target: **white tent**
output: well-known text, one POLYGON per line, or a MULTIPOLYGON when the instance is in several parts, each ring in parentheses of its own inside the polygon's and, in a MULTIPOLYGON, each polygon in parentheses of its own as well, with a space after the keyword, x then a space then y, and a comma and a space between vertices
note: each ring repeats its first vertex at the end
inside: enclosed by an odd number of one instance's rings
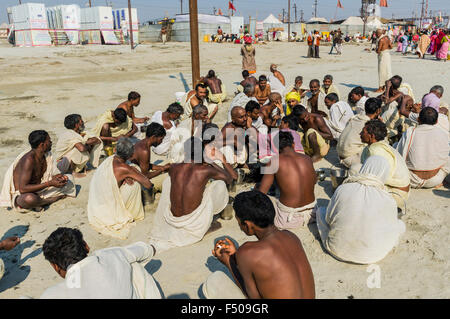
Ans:
POLYGON ((262 22, 265 24, 282 24, 282 22, 276 18, 273 14, 271 14, 262 22))
POLYGON ((372 28, 380 28, 385 26, 379 19, 375 18, 376 19, 371 19, 371 21, 369 21, 366 25, 367 27, 372 28))
POLYGON ((315 17, 311 18, 308 22, 309 23, 317 22, 321 22, 328 23, 327 19, 319 17, 315 17))
POLYGON ((359 17, 349 17, 342 23, 341 24, 341 25, 358 26, 362 26, 364 24, 363 20, 359 17))

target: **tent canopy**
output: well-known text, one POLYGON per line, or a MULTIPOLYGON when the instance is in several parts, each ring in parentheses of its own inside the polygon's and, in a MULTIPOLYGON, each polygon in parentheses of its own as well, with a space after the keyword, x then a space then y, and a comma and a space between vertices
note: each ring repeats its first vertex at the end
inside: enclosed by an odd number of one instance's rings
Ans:
POLYGON ((276 18, 273 14, 271 14, 262 22, 265 24, 282 24, 282 22, 276 18))
POLYGON ((363 19, 362 21, 361 17, 352 16, 348 18, 341 24, 343 25, 347 25, 360 26, 364 24, 363 19))
POLYGON ((309 23, 313 23, 317 22, 322 23, 328 23, 328 21, 324 18, 318 17, 314 17, 312 18, 307 22, 309 23))

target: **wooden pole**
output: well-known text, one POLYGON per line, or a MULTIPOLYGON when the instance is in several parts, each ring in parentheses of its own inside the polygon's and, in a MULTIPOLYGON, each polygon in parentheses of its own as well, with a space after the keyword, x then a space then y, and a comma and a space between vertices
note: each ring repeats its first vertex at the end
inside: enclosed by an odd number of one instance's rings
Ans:
POLYGON ((129 27, 130 33, 129 33, 131 49, 132 50, 134 49, 133 32, 132 15, 131 4, 131 0, 128 0, 128 4, 129 20, 129 27))
POLYGON ((288 42, 290 42, 291 34, 290 29, 291 31, 290 19, 291 19, 290 15, 291 11, 290 0, 288 0, 288 42))
POLYGON ((92 6, 91 0, 89 0, 89 7, 93 7, 92 6))
POLYGON ((190 29, 191 54, 192 76, 192 84, 194 88, 200 78, 200 67, 199 46, 198 19, 198 15, 197 0, 189 0, 190 29))

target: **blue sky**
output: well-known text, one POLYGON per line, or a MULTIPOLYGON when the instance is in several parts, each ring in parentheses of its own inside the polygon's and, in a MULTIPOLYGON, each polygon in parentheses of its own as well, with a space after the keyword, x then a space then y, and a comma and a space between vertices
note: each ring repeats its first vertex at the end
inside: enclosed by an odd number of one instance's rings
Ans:
MULTIPOLYGON (((247 20, 249 16, 256 17, 260 20, 264 19, 271 13, 278 17, 283 8, 287 9, 288 0, 234 0, 235 6, 238 11, 236 15, 243 15, 247 20)), ((132 0, 132 6, 138 8, 139 18, 141 22, 163 17, 166 15, 172 16, 180 12, 180 0, 132 0)), ((359 10, 361 6, 361 0, 340 0, 345 9, 336 9, 337 0, 318 0, 318 16, 324 17, 328 19, 333 18, 336 14, 336 19, 342 19, 352 15, 359 15, 359 10)), ((395 17, 408 17, 412 15, 414 10, 418 16, 420 16, 421 0, 387 0, 389 8, 382 8, 382 17, 391 18, 393 13, 395 17)), ((225 15, 228 11, 228 0, 198 0, 199 13, 213 13, 213 7, 221 8, 225 15)), ((304 13, 304 19, 308 20, 312 16, 314 0, 291 0, 291 5, 297 3, 298 19, 300 16, 300 10, 303 9, 304 13)), ((84 7, 89 0, 36 0, 32 1, 22 0, 23 3, 30 2, 45 3, 47 7, 59 4, 78 4, 84 7)), ((450 0, 429 0, 429 10, 446 12, 450 15, 450 0)), ((18 4, 19 0, 0 0, 0 22, 6 22, 7 18, 6 13, 6 7, 18 4)), ((113 6, 117 8, 127 7, 127 0, 91 0, 94 5, 105 5, 106 2, 112 2, 113 6)), ((187 12, 189 0, 183 0, 183 12, 187 12)))

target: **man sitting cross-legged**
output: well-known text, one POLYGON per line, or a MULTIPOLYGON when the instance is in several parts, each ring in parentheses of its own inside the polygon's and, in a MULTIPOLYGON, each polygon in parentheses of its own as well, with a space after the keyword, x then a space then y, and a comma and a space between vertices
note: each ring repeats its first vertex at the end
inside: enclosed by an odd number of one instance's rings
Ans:
MULTIPOLYGON (((166 135, 166 131, 163 126, 157 123, 151 123, 146 130, 146 138, 135 144, 134 148, 134 152, 129 161, 139 166, 141 172, 151 180, 153 184, 153 192, 158 192, 162 191, 162 182, 167 176, 167 172, 170 167, 170 163, 162 166, 151 163, 151 147, 158 147, 164 139, 166 135)), ((144 198, 146 199, 143 204, 150 204, 151 192, 149 195, 149 190, 145 190, 144 198)))
POLYGON ((449 153, 449 134, 436 125, 438 121, 438 112, 434 109, 430 107, 426 107, 419 113, 419 125, 414 128, 408 128, 397 145, 397 149, 403 157, 410 172, 410 179, 412 188, 431 188, 441 186, 443 181, 450 172, 449 153))
POLYGON ((294 138, 291 132, 280 131, 275 138, 275 147, 278 146, 279 154, 271 159, 272 164, 278 163, 278 171, 264 174, 261 183, 257 188, 266 195, 275 182, 280 191, 280 199, 274 199, 276 207, 275 226, 281 229, 295 228, 299 226, 304 226, 309 222, 315 208, 316 202, 314 192, 314 188, 316 181, 316 175, 311 158, 303 154, 299 154, 295 150, 294 138))
MULTIPOLYGON (((82 136, 85 128, 83 120, 79 114, 71 114, 66 117, 64 121, 64 125, 66 129, 58 138, 55 153, 55 159, 57 162, 58 169, 63 173, 81 173, 86 167, 86 165, 89 161, 94 168, 98 168, 102 142, 99 138, 82 136)), ((81 177, 85 175, 79 174, 77 175, 73 174, 77 177, 81 177)))
POLYGON ((185 142, 185 159, 184 163, 173 164, 169 170, 169 176, 163 181, 163 188, 154 221, 150 242, 160 251, 166 250, 175 247, 191 245, 201 240, 209 229, 213 220, 213 216, 221 212, 225 208, 229 201, 227 185, 231 183, 235 174, 231 165, 227 163, 225 158, 212 143, 206 145, 198 138, 192 137, 185 142), (214 160, 218 160, 223 164, 224 170, 215 164, 214 160), (210 179, 214 180, 209 184, 210 179))
POLYGON ((97 119, 96 127, 92 130, 92 135, 99 138, 103 143, 106 152, 108 156, 113 155, 113 148, 117 142, 120 137, 131 137, 137 132, 137 128, 130 117, 127 116, 126 111, 118 107, 115 111, 110 110, 106 111, 97 119))
POLYGON ((226 266, 233 276, 234 282, 224 272, 218 271, 211 274, 202 286, 202 292, 207 299, 310 299, 315 298, 315 287, 313 274, 307 257, 300 241, 296 235, 287 230, 281 231, 274 226, 275 211, 270 199, 261 192, 253 190, 236 195, 233 205, 240 229, 248 236, 256 236, 257 241, 246 242, 238 248, 227 238, 216 243, 212 254, 222 263, 226 266))
POLYGON ((144 219, 144 212, 141 197, 141 185, 148 189, 153 187, 148 177, 141 173, 138 166, 134 164, 129 165, 126 163, 133 155, 134 151, 134 147, 129 138, 122 138, 117 142, 116 151, 116 155, 106 158, 95 172, 91 181, 90 186, 87 211, 89 223, 95 229, 103 234, 122 239, 127 239, 130 229, 134 222, 144 219))
POLYGON ((302 105, 294 106, 293 114, 298 120, 304 132, 302 142, 306 155, 311 156, 313 162, 317 162, 327 155, 330 148, 330 146, 327 141, 332 140, 333 136, 324 119, 321 115, 308 112, 302 105))
POLYGON ((25 212, 31 209, 37 211, 41 211, 45 205, 49 205, 67 196, 76 197, 76 190, 72 175, 68 174, 62 175, 56 166, 50 153, 52 144, 49 134, 45 131, 41 130, 37 130, 30 133, 28 139, 31 149, 23 152, 15 159, 6 172, 3 185, 0 196, 0 207, 11 207, 20 212, 25 212))

